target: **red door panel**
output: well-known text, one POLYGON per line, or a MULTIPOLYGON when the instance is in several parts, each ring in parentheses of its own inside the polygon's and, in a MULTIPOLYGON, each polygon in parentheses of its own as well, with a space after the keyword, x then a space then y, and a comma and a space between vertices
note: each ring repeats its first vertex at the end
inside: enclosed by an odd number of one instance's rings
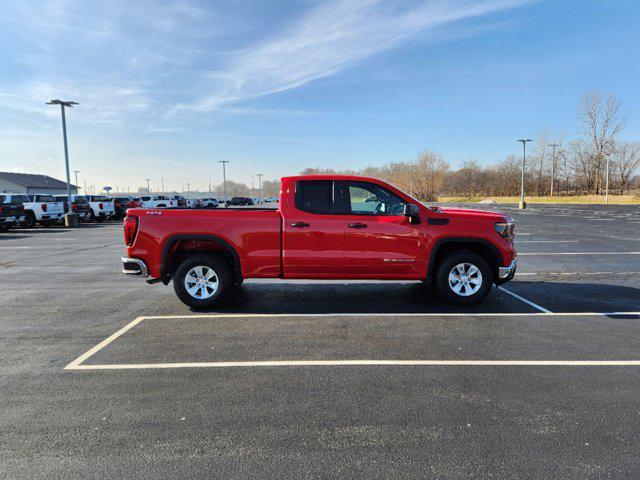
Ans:
POLYGON ((419 230, 409 223, 408 217, 400 216, 347 215, 344 222, 345 240, 345 274, 350 277, 387 278, 398 278, 417 279, 425 268, 426 256, 425 240, 419 230))

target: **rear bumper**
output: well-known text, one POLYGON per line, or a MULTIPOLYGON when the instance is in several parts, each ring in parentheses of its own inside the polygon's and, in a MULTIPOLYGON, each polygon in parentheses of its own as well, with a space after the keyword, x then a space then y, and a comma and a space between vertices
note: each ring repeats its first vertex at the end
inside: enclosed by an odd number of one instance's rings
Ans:
POLYGON ((502 284, 510 280, 514 277, 517 267, 517 260, 518 259, 514 258, 509 266, 504 266, 498 267, 498 280, 496 283, 502 284))
POLYGON ((139 259, 126 257, 120 257, 123 264, 123 268, 122 273, 130 275, 134 275, 144 277, 148 277, 148 270, 145 262, 139 259))

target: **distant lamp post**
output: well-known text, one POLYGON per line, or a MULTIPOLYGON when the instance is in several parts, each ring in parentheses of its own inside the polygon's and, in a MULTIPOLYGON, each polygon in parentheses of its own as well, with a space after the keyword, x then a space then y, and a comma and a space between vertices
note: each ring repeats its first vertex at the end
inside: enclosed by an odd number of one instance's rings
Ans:
POLYGON ((48 105, 60 105, 62 118, 63 137, 65 160, 66 172, 67 194, 68 205, 69 207, 67 212, 65 215, 65 225, 68 227, 76 227, 78 223, 77 215, 71 210, 71 194, 70 171, 69 163, 67 139, 66 127, 65 106, 70 108, 79 103, 71 101, 62 101, 57 98, 46 103, 48 105))
POLYGON ((226 164, 231 162, 227 160, 222 160, 222 161, 217 162, 222 164, 223 168, 223 187, 225 206, 228 200, 227 196, 227 192, 226 173, 226 164))
POLYGON ((75 178, 75 184, 77 188, 79 188, 78 185, 78 173, 80 173, 82 172, 78 170, 74 170, 75 178))
POLYGON ((147 193, 151 194, 150 185, 150 178, 146 178, 145 181, 146 179, 147 187, 147 193))
POLYGON ((611 154, 607 153, 606 173, 605 192, 605 203, 608 204, 609 202, 609 174, 610 160, 611 154))
POLYGON ((532 141, 532 139, 518 139, 517 141, 522 143, 523 147, 523 152, 521 168, 521 197, 519 205, 519 209, 526 209, 525 194, 525 173, 526 151, 526 143, 532 141))

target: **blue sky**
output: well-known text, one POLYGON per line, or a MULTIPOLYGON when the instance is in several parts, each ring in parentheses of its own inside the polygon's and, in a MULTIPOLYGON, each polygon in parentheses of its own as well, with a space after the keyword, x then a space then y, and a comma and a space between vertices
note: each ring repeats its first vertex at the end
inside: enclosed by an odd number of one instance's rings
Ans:
POLYGON ((81 104, 67 114, 72 169, 80 170, 80 183, 138 188, 148 176, 156 188, 162 177, 169 188, 180 190, 189 182, 192 188, 222 181, 218 160, 230 160, 229 178, 251 184, 251 174, 264 173, 265 180, 295 173, 308 166, 354 169, 414 158, 423 148, 440 152, 454 167, 471 158, 490 164, 519 151, 515 138, 536 136, 545 128, 567 140, 580 134, 575 110, 582 94, 595 90, 615 93, 629 119, 623 137, 636 140, 640 137, 640 30, 637 26, 640 4, 637 0, 508 0, 392 1, 372 0, 336 1, 177 1, 172 2, 60 0, 5 2, 0 25, 0 170, 46 173, 63 179, 64 173, 59 110, 44 104, 51 98, 74 100, 81 104))

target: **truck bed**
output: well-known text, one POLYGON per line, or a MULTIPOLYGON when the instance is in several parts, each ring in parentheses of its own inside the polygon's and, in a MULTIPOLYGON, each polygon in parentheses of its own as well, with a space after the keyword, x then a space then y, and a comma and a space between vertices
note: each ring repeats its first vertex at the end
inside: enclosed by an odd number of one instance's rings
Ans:
POLYGON ((136 208, 127 210, 127 214, 138 217, 138 233, 133 245, 127 248, 128 255, 139 255, 143 251, 151 276, 160 277, 164 258, 177 242, 187 238, 200 240, 204 242, 214 241, 229 245, 237 252, 242 268, 243 276, 258 277, 279 277, 281 272, 281 242, 282 220, 281 213, 277 209, 257 208, 199 209, 173 208, 161 209, 136 208))

